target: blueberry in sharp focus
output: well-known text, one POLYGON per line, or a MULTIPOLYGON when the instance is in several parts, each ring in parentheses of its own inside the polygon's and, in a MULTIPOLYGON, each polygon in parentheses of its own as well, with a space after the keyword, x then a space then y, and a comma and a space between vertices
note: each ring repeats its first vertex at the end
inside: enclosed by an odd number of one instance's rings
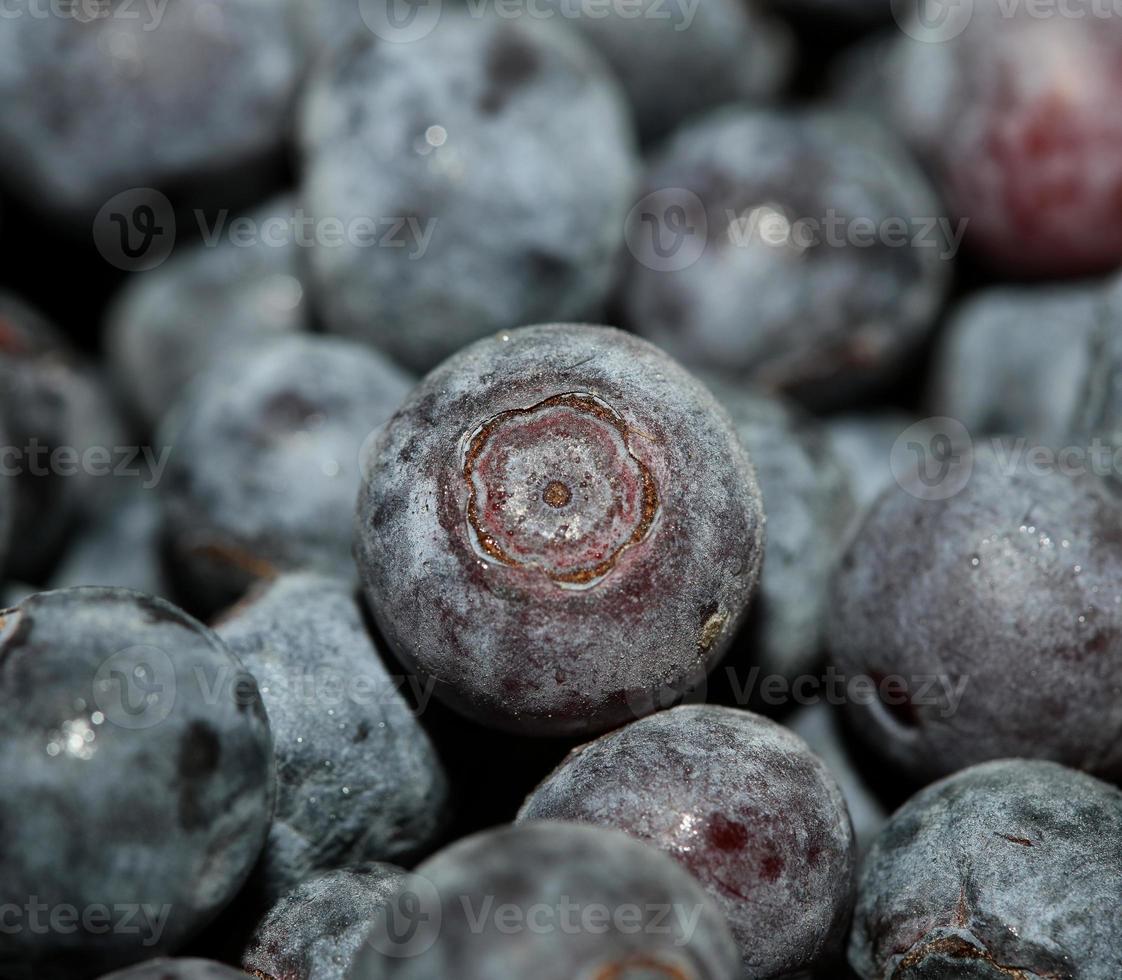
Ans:
POLYGON ((11 294, 0 294, 0 414, 7 439, 0 462, 14 484, 14 511, 8 570, 10 576, 39 582, 51 569, 72 530, 82 519, 95 516, 114 496, 113 472, 122 461, 119 449, 132 443, 98 371, 69 346, 57 329, 35 310, 11 294))
POLYGON ((658 851, 609 829, 543 821, 529 825, 494 829, 460 841, 421 864, 379 915, 349 980, 416 980, 451 977, 461 980, 522 980, 531 976, 546 980, 628 980, 647 977, 665 980, 732 980, 737 976, 737 951, 719 909, 687 873, 658 851))
POLYGON ((571 734, 601 730, 660 707, 660 697, 686 689, 721 657, 742 619, 756 584, 763 551, 763 514, 754 471, 726 415, 704 387, 652 344, 607 327, 551 324, 510 331, 472 345, 427 375, 370 446, 359 498, 356 555, 369 602, 387 641, 409 668, 434 681, 436 695, 479 722, 524 733, 571 734))
POLYGON ((766 673, 794 677, 814 669, 822 651, 822 631, 831 574, 855 510, 845 470, 816 424, 784 401, 741 387, 717 382, 708 386, 727 411, 755 466, 768 520, 768 544, 757 596, 746 631, 739 644, 766 673))
POLYGON ((712 0, 699 4, 676 0, 661 5, 651 4, 637 16, 635 7, 573 4, 572 0, 548 0, 544 9, 578 31, 605 59, 623 84, 645 142, 660 139, 689 117, 722 104, 759 101, 777 96, 789 72, 793 45, 786 29, 755 2, 712 0))
POLYGON ((231 178, 248 179, 252 168, 281 147, 300 66, 282 0, 186 0, 165 5, 134 7, 125 0, 108 0, 92 14, 9 17, 0 38, 0 99, 7 108, 0 119, 0 165, 6 178, 43 208, 73 214, 89 214, 124 190, 199 178, 215 192, 230 187, 231 178))
POLYGON ((932 372, 931 408, 936 414, 956 418, 975 434, 1012 432, 1049 440, 1061 439, 1068 433, 1080 410, 1082 384, 1094 358, 1093 339, 1099 323, 1109 318, 1108 329, 1122 330, 1122 310, 1112 310, 1102 283, 1065 286, 995 287, 974 294, 956 309, 942 337, 932 372))
POLYGON ((939 462, 928 458, 925 483, 893 484, 876 502, 842 559, 835 579, 828 634, 835 663, 845 676, 868 676, 878 685, 880 696, 850 699, 851 718, 874 752, 919 777, 934 777, 986 759, 1017 756, 1046 758, 1112 778, 1122 774, 1122 703, 1116 695, 1122 682, 1122 511, 1094 471, 1043 464, 1033 452, 1018 453, 1014 442, 982 445, 939 462))
POLYGON ((1122 973, 1122 908, 1117 899, 1122 886, 1122 792, 1088 775, 1049 762, 1014 759, 990 762, 964 770, 921 791, 892 817, 863 863, 848 959, 863 980, 996 980, 1045 977, 1114 980, 1122 973))
POLYGON ((297 245, 296 219, 300 216, 292 200, 283 197, 246 216, 258 237, 250 247, 235 237, 239 219, 232 217, 216 228, 229 230, 213 245, 200 241, 159 267, 131 280, 114 301, 107 317, 106 342, 115 380, 144 424, 154 426, 196 375, 240 346, 258 346, 275 335, 304 330, 308 318, 297 245))
POLYGON ((447 793, 445 776, 433 748, 394 680, 390 677, 365 626, 350 584, 312 575, 290 575, 279 578, 239 604, 218 623, 217 632, 257 679, 272 724, 278 772, 277 810, 262 859, 263 882, 270 898, 286 891, 313 872, 365 860, 406 860, 427 849, 442 828, 447 793))
POLYGON ((212 961, 194 958, 171 959, 167 958, 160 958, 105 975, 99 980, 245 980, 245 974, 228 966, 212 961))
POLYGON ((310 273, 327 330, 371 342, 414 369, 428 369, 459 348, 496 330, 553 319, 581 318, 597 314, 609 291, 638 167, 626 106, 615 82, 594 52, 556 19, 481 17, 448 6, 422 43, 383 43, 368 33, 323 62, 310 81, 298 128, 304 161, 303 196, 310 216, 326 232, 309 252, 310 273))
POLYGON ((8 960, 47 980, 73 980, 179 948, 223 907, 241 887, 265 840, 274 797, 274 767, 269 723, 252 678, 216 635, 165 601, 125 590, 90 588, 37 594, 0 614, 0 817, 5 843, 0 859, 0 902, 7 908, 100 909, 99 918, 46 919, 60 926, 20 929, 3 937, 8 960), (111 918, 123 907, 137 910, 129 922, 111 918))
POLYGON ((323 873, 304 881, 279 899, 260 924, 242 960, 243 967, 254 976, 270 980, 345 980, 351 965, 361 948, 377 915, 403 880, 405 871, 390 864, 366 863, 323 873))
POLYGON ((1122 264, 1122 224, 1117 220, 1122 182, 1122 109, 1116 97, 1122 83, 1122 11, 1090 0, 1073 0, 1062 16, 1038 16, 1026 7, 1008 8, 998 0, 983 0, 926 24, 917 12, 893 42, 891 82, 879 90, 888 115, 933 173, 953 213, 967 218, 965 241, 988 266, 1008 276, 1052 278, 1109 272, 1122 264))
POLYGON ((630 326, 687 364, 819 401, 838 400, 890 375, 927 334, 940 308, 949 277, 951 249, 938 223, 943 210, 922 172, 890 133, 864 117, 830 110, 778 111, 725 108, 684 125, 651 162, 629 232, 631 255, 620 290, 622 311, 630 326))
POLYGON ((359 454, 365 440, 392 414, 412 385, 412 380, 372 351, 342 339, 296 334, 235 352, 210 368, 191 385, 161 426, 157 443, 172 452, 162 485, 169 543, 190 591, 206 606, 219 606, 239 595, 254 582, 281 572, 308 569, 352 579, 355 574, 351 555, 354 501, 359 483, 359 454))
POLYGON ((679 706, 641 720, 577 749, 526 799, 518 821, 567 820, 617 828, 672 855, 701 882, 725 915, 741 952, 744 978, 782 977, 812 967, 839 949, 851 907, 854 865, 853 833, 846 806, 834 778, 800 738, 776 723, 747 711, 708 705, 679 706))

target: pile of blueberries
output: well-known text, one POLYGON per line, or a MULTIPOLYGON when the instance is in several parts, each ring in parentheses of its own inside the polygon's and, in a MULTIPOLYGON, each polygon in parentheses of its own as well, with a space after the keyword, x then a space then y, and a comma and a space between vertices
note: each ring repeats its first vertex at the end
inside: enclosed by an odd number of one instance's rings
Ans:
POLYGON ((921 0, 11 0, 0 27, 0 980, 1008 980, 1118 980, 1122 975, 1122 278, 1122 10, 1094 0, 921 0))

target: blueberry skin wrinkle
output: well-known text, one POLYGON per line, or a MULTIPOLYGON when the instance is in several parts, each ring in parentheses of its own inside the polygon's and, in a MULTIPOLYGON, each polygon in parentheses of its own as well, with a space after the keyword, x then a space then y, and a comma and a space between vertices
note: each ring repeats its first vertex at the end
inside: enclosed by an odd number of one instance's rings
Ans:
POLYGON ((20 930, 4 939, 9 958, 48 980, 72 980, 180 948, 230 901, 244 882, 264 842, 273 808, 275 783, 270 727, 254 680, 216 635, 166 601, 121 589, 83 588, 36 594, 0 615, 0 746, 0 821, 6 842, 0 852, 0 902, 24 909, 33 898, 51 908, 140 906, 145 918, 135 929, 20 930))
POLYGON ((1098 779, 1051 762, 1009 758, 967 768, 922 790, 891 817, 862 865, 848 960, 862 980, 1002 980, 1012 977, 1022 980, 1115 980, 1122 972, 1122 910, 1118 898, 1122 885, 1122 792, 1098 779))
POLYGON ((436 695, 484 724, 522 733, 571 734, 594 732, 656 709, 663 699, 698 679, 721 656, 742 619, 758 578, 763 546, 763 515, 754 471, 726 415, 703 386, 652 345, 610 328, 576 325, 523 327, 479 342, 444 363, 422 382, 369 448, 358 506, 356 555, 369 603, 390 646, 409 667, 434 680, 436 695))
POLYGON ((448 791, 446 778, 431 742, 390 676, 366 627, 349 583, 311 574, 292 574, 262 586, 221 618, 215 630, 257 679, 272 722, 278 777, 277 807, 259 869, 266 896, 274 899, 314 873, 361 861, 406 861, 423 855, 443 829, 448 791))
POLYGON ((674 856, 706 889, 726 917, 739 948, 744 980, 785 977, 823 964, 841 951, 851 908, 855 857, 854 836, 847 807, 833 776, 797 735, 776 723, 751 712, 710 705, 679 706, 635 722, 575 750, 527 797, 517 821, 566 820, 619 829, 674 856))

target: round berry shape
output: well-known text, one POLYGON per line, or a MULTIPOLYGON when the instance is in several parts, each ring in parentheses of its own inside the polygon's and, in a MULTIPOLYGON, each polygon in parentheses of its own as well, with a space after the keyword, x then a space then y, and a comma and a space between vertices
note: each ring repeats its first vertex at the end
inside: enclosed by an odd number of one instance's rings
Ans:
POLYGON ((0 119, 0 163, 6 178, 27 191, 39 205, 87 219, 118 192, 203 178, 212 193, 224 187, 227 201, 232 177, 241 180, 281 147, 301 66, 282 0, 181 0, 164 6, 132 7, 127 0, 110 0, 85 7, 81 13, 49 11, 7 18, 0 36, 0 99, 7 108, 0 119))
POLYGON ((876 502, 842 558, 834 582, 828 633, 835 664, 845 676, 871 678, 880 695, 850 701, 850 717, 873 750, 917 777, 933 778, 988 759, 1018 756, 1049 759, 1105 776, 1122 776, 1122 706, 1116 694, 1122 679, 1122 542, 1118 503, 1091 469, 1093 457, 1020 453, 1014 442, 978 445, 973 452, 953 449, 951 458, 928 455, 916 476, 891 485, 876 502))
POLYGON ((404 870, 389 864, 365 863, 327 872, 308 878, 280 898, 262 920, 242 958, 242 965, 252 976, 268 980, 345 980, 370 930, 370 925, 405 878, 404 870))
POLYGON ((641 340, 606 327, 558 325, 522 328, 476 343, 429 374, 369 448, 359 503, 356 554, 371 607, 388 642, 409 667, 434 680, 436 694, 478 721, 517 731, 558 734, 597 731, 647 712, 700 677, 721 656, 744 614, 758 577, 763 545, 763 516, 754 472, 725 414, 705 388, 660 351, 641 340))
POLYGON ((0 904, 22 910, 37 902, 51 909, 106 910, 72 928, 23 929, 5 937, 6 959, 48 980, 86 976, 181 947, 237 893, 261 851, 272 814, 275 778, 270 728, 255 682, 217 636, 167 602, 123 589, 80 588, 34 595, 0 614, 0 817, 6 841, 0 856, 0 904), (135 927, 105 929, 105 919, 135 907, 135 927))
POLYGON ((531 975, 544 980, 625 980, 731 980, 738 975, 736 949, 720 911, 689 875, 663 854, 616 831, 568 823, 539 822, 487 831, 460 841, 422 863, 390 900, 376 921, 350 975, 350 980, 430 980, 435 977, 455 977, 459 980, 519 980, 531 975), (412 930, 402 929, 402 922, 416 923, 412 930))
POLYGON ((981 0, 927 25, 917 13, 895 42, 887 91, 889 115, 932 171, 953 213, 967 220, 965 240, 981 260, 1007 276, 1082 276, 1111 271, 1122 265, 1122 109, 1116 95, 1122 87, 1122 16, 1116 7, 1091 0, 1075 0, 1054 16, 1039 16, 1028 7, 1009 8, 998 0, 981 0))
POLYGON ((219 635, 258 680, 273 729, 278 772, 277 801, 270 835, 258 868, 266 897, 273 899, 316 872, 359 861, 412 859, 431 846, 442 828, 447 792, 445 776, 426 733, 384 666, 348 582, 307 574, 290 574, 264 585, 223 616, 216 628, 219 635))
POLYGON ((343 225, 343 241, 323 235, 309 251, 309 268, 327 330, 371 343, 413 369, 424 370, 492 331, 555 318, 597 316, 609 293, 640 166, 624 97, 601 59, 557 18, 479 16, 447 3, 432 31, 419 43, 384 43, 368 33, 323 60, 313 72, 298 126, 305 165, 303 195, 310 217, 325 228, 343 225))
POLYGON ((1122 795, 1116 787, 1052 762, 1017 759, 988 762, 962 771, 922 790, 890 818, 862 865, 848 960, 862 980, 936 980, 967 977, 979 980, 1078 977, 1082 980, 1114 980, 1122 970, 1122 910, 1117 899, 1122 887, 1122 795))
POLYGON ((373 351, 339 338, 297 334, 241 349, 212 366, 192 384, 159 429, 158 444, 171 448, 166 480, 165 509, 169 541, 186 584, 203 605, 218 607, 242 594, 252 583, 287 571, 314 570, 345 579, 355 575, 351 550, 354 501, 359 482, 359 457, 363 444, 400 404, 413 381, 373 351))
POLYGON ((853 833, 846 805, 832 775, 800 738, 776 723, 746 711, 707 705, 680 706, 645 718, 577 749, 529 796, 519 814, 518 821, 563 820, 612 827, 651 844, 674 857, 700 881, 724 913, 740 949, 744 977, 779 977, 812 967, 840 949, 850 910, 854 862, 853 833))
POLYGON ((628 239, 631 255, 621 289, 622 311, 629 325, 690 366, 821 401, 837 400, 890 375, 931 329, 947 288, 953 252, 939 219, 943 211, 928 181, 897 138, 869 119, 835 110, 775 111, 729 107, 685 124, 655 156, 644 179, 644 195, 631 214, 628 239))

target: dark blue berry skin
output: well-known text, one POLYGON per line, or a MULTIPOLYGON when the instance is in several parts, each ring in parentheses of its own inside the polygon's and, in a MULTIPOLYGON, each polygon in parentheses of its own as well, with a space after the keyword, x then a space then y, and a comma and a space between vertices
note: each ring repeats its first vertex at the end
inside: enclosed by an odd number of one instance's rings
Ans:
POLYGON ((644 179, 644 194, 660 194, 652 208, 656 223, 637 236, 619 294, 626 323, 688 365, 820 402, 836 402, 889 377, 926 337, 941 306, 950 276, 949 253, 938 229, 924 234, 925 222, 933 222, 944 213, 924 175, 893 136, 865 117, 831 110, 777 111, 724 108, 683 126, 655 156, 644 179), (884 234, 889 221, 906 223, 903 247, 884 234), (871 246, 856 244, 861 227, 882 232, 871 246), (926 245, 912 244, 918 235, 927 238, 926 245), (810 221, 821 223, 816 237, 810 221))
POLYGON ((252 583, 287 571, 314 570, 342 578, 355 577, 351 554, 354 500, 359 486, 359 455, 364 442, 397 408, 412 385, 411 379, 372 351, 343 339, 295 334, 231 355, 199 377, 161 425, 157 445, 171 447, 171 457, 163 485, 169 545, 190 590, 202 605, 217 608, 241 595, 252 583))
MULTIPOLYGON (((0 471, 0 581, 4 580, 5 565, 11 540, 13 516, 15 508, 15 500, 16 486, 14 477, 0 471)), ((4 432, 2 422, 2 412, 0 412, 0 446, 10 445, 8 438, 4 432)))
POLYGON ((81 359, 43 316, 9 293, 0 293, 0 414, 9 446, 17 455, 5 454, 4 465, 19 472, 13 477, 15 501, 7 572, 10 576, 40 582, 57 559, 71 531, 82 518, 94 516, 114 496, 113 478, 95 476, 79 463, 88 449, 97 448, 109 452, 134 442, 125 429, 97 371, 81 359), (51 462, 54 452, 62 450, 70 452, 76 464, 65 472, 51 462))
POLYGON ((323 873, 306 880, 279 899, 260 924, 242 959, 244 969, 261 980, 345 980, 349 969, 370 931, 371 923, 404 879, 405 873, 401 868, 381 863, 366 863, 323 873))
POLYGON ((323 61, 311 76, 298 127, 304 163, 303 200, 311 216, 358 228, 354 222, 377 222, 377 232, 358 232, 369 241, 325 244, 308 252, 310 272, 326 329, 371 343, 413 369, 427 370, 465 345, 492 332, 531 323, 597 316, 610 290, 639 166, 625 100, 600 57, 556 19, 483 17, 446 3, 435 29, 419 43, 384 43, 368 32, 323 61))
MULTIPOLYGON (((132 278, 114 300, 107 315, 106 346, 114 377, 140 421, 150 428, 160 420, 194 377, 241 346, 260 346, 274 336, 306 329, 309 316, 293 225, 295 203, 289 198, 280 198, 248 215, 263 237, 253 246, 242 246, 223 236, 215 247, 202 242, 174 254, 163 266, 132 278), (277 221, 290 231, 272 236, 277 221)), ((224 227, 232 228, 238 219, 232 216, 224 227)))
POLYGON ((573 824, 541 822, 495 829, 461 840, 420 865, 374 926, 349 980, 429 980, 451 976, 461 980, 559 980, 644 977, 731 980, 739 974, 736 948, 721 913, 694 880, 665 855, 616 831, 573 824), (402 946, 397 930, 411 906, 419 927, 416 947, 402 946), (511 907, 525 918, 513 935, 498 909, 511 907), (581 928, 579 916, 594 908, 606 911, 591 928, 581 928), (690 915, 697 921, 693 929, 683 929, 681 919, 690 915), (545 909, 549 918, 535 917, 533 909, 545 909), (566 914, 563 904, 580 910, 566 914))
POLYGON ((758 593, 745 632, 737 646, 766 673, 794 677, 814 669, 823 651, 823 629, 830 577, 855 509, 844 468, 820 430, 792 404, 746 388, 710 382, 712 392, 729 413, 738 434, 755 466, 768 519, 767 550, 758 593))
POLYGON ((832 448, 834 457, 845 469, 859 519, 888 486, 893 485, 892 450, 897 440, 916 420, 906 414, 889 411, 831 415, 822 421, 823 435, 832 448))
POLYGON ((597 732, 655 709, 662 695, 688 689, 721 657, 743 618, 757 581, 763 546, 763 517, 755 474, 727 416, 702 384, 647 342, 606 327, 555 325, 522 328, 472 345, 429 374, 368 448, 358 509, 356 554, 367 597, 384 637, 407 667, 434 681, 437 696, 481 723, 517 732, 548 735, 597 732))
POLYGON ((1081 405, 1081 386, 1094 358, 1093 337, 1099 324, 1109 318, 1110 329, 1122 329, 1122 311, 1110 312, 1102 284, 1034 287, 995 287, 973 295, 956 309, 942 337, 932 372, 931 406, 933 414, 955 418, 973 433, 1012 433, 1030 435, 1048 442, 1063 438, 1069 431, 1081 405))
POLYGON ((573 16, 582 6, 567 0, 550 0, 547 7, 559 11, 557 19, 573 27, 604 56, 624 87, 645 143, 660 139, 688 119, 722 104, 766 101, 779 93, 789 72, 792 52, 791 38, 778 20, 769 16, 757 4, 725 0, 691 5, 673 0, 660 9, 649 7, 650 15, 637 17, 615 5, 573 16))
POLYGON ((834 585, 829 633, 834 662, 847 676, 902 677, 908 686, 904 700, 895 686, 892 699, 850 704, 851 718, 874 752, 920 778, 943 775, 973 763, 1015 755, 1049 759, 1112 778, 1122 774, 1122 706, 1117 695, 1122 679, 1119 638, 1122 634, 1122 544, 1117 503, 1094 473, 1070 474, 1060 467, 1040 469, 1015 456, 1009 446, 986 445, 958 456, 936 487, 962 488, 944 500, 919 500, 920 484, 892 485, 877 501, 841 561, 834 585))
POLYGON ((863 980, 1003 980, 1010 977, 1115 980, 1122 972, 1122 907, 1118 900, 1122 884, 1122 794, 1118 789, 1087 775, 1050 762, 1013 759, 990 762, 964 770, 922 790, 893 815, 861 867, 856 913, 849 949, 850 963, 863 980))
POLYGON ((94 16, 9 17, 0 40, 0 99, 8 107, 0 121, 0 156, 4 177, 44 208, 87 218, 114 195, 128 189, 196 179, 214 191, 229 186, 230 177, 251 180, 250 169, 280 148, 300 64, 281 0, 188 0, 167 5, 156 20, 146 7, 128 9, 122 0, 113 0, 94 16), (225 93, 217 104, 212 93, 225 93))
POLYGON ((99 980, 245 980, 245 974, 228 966, 212 961, 193 958, 174 959, 160 958, 102 976, 99 980))
POLYGON ((144 488, 138 481, 131 481, 128 489, 122 490, 98 518, 78 531, 70 542, 48 583, 51 590, 83 586, 125 588, 167 598, 171 597, 172 589, 165 572, 162 551, 162 510, 156 488, 144 488))
POLYGON ((0 614, 0 819, 6 842, 0 862, 0 903, 25 907, 33 898, 51 908, 146 905, 167 916, 147 929, 106 929, 80 922, 74 929, 23 930, 4 938, 8 959, 49 980, 84 977, 179 948, 226 904, 242 885, 262 846, 272 812, 275 783, 270 727, 254 681, 216 635, 165 601, 123 590, 90 588, 41 593, 0 614))
POLYGON ((698 879, 725 914, 740 950, 745 978, 781 977, 809 969, 840 950, 851 906, 854 863, 853 831, 842 795, 825 765, 790 730, 751 712, 709 705, 690 705, 652 715, 577 749, 526 799, 518 821, 567 820, 615 828, 667 852, 698 879))
POLYGON ((218 624, 217 632, 257 679, 272 725, 278 776, 278 793, 275 816, 259 870, 270 902, 314 872, 366 860, 408 860, 430 848, 442 827, 447 794, 446 779, 431 743, 383 665, 348 583, 312 575, 288 575, 264 586, 229 612, 218 624))

